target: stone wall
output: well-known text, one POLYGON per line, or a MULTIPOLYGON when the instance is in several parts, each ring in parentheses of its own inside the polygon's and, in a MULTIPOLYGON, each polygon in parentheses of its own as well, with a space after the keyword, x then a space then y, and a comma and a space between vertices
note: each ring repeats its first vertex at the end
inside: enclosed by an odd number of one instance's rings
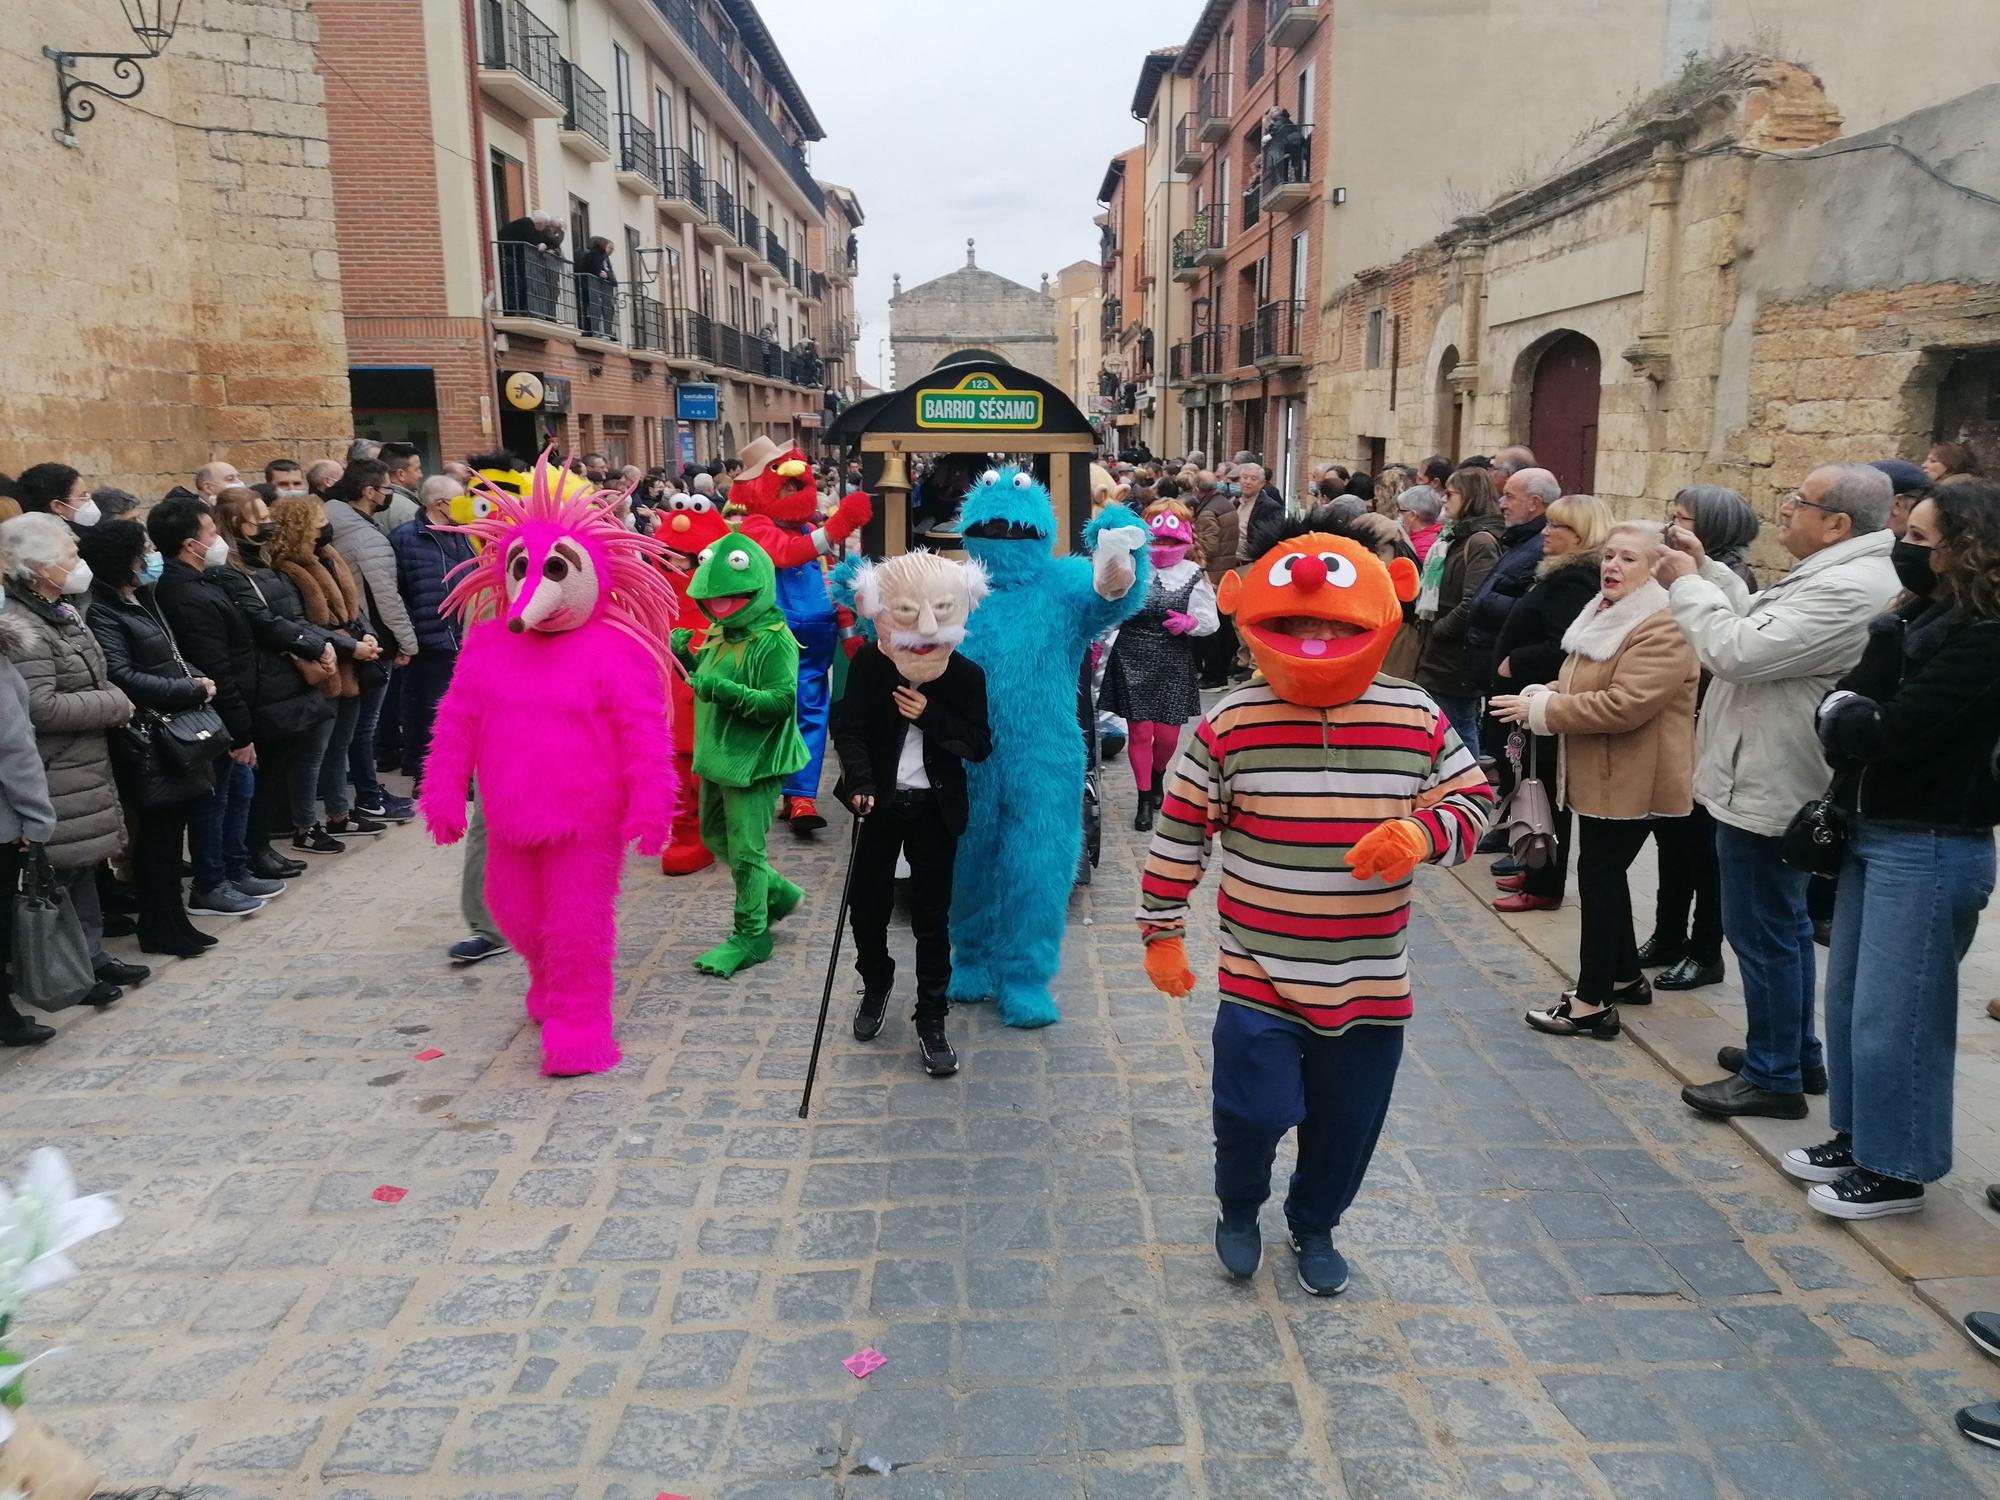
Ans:
POLYGON ((273 456, 339 454, 351 434, 322 86, 312 67, 316 25, 308 0, 187 0, 172 45, 146 68, 146 89, 128 104, 99 99, 96 117, 77 126, 75 148, 58 144, 54 70, 40 46, 116 51, 135 44, 116 7, 63 0, 13 0, 6 10, 16 45, 0 51, 0 200, 21 209, 0 276, 0 319, 8 329, 9 379, 0 391, 0 468, 10 472, 49 458, 75 464, 93 484, 115 484, 152 499, 211 458, 226 457, 248 471, 273 456))
POLYGON ((944 357, 963 348, 984 348, 1007 362, 1056 383, 1061 377, 1056 363, 1055 304, 1052 297, 971 265, 890 298, 890 332, 894 385, 903 386, 932 369, 944 357))

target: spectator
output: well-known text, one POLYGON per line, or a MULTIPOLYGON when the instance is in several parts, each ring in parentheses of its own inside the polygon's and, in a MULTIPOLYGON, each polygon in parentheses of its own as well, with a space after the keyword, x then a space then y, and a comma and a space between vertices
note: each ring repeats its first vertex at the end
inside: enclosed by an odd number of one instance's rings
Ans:
POLYGON ((1909 600, 1872 623, 1862 660, 1818 710, 1817 736, 1838 770, 1835 785, 1850 824, 1829 952, 1825 1005, 1831 1141, 1788 1151, 1780 1163, 1791 1176, 1812 1183, 1807 1204, 1832 1218, 1865 1219, 1922 1209, 1927 1185, 1951 1168, 1959 970, 1996 880, 1993 829, 2000 820, 2000 788, 1991 772, 2000 731, 2000 485, 1961 477, 1946 481, 1916 506, 1895 559, 1909 600))
POLYGON ((218 460, 203 465, 194 472, 194 493, 203 499, 212 500, 218 496, 226 489, 240 485, 242 481, 236 467, 228 462, 218 460))
MULTIPOLYGON (((396 554, 389 538, 376 529, 371 519, 386 495, 386 470, 379 463, 351 465, 329 494, 326 514, 332 529, 332 542, 360 580, 364 612, 372 625, 383 656, 392 666, 391 678, 407 669, 418 653, 417 636, 404 605, 398 583, 396 554)), ((406 819, 410 814, 404 799, 390 797, 377 780, 376 734, 388 685, 365 690, 348 762, 350 778, 358 797, 357 809, 368 818, 406 819)), ((408 734, 403 734, 403 769, 411 770, 411 749, 408 734)))
POLYGON ((208 504, 190 494, 162 500, 147 516, 148 532, 165 563, 154 596, 183 654, 198 673, 217 684, 213 702, 229 734, 229 750, 214 761, 214 790, 190 812, 189 845, 193 874, 188 910, 198 915, 245 916, 286 891, 285 880, 303 873, 304 867, 272 854, 254 869, 249 844, 249 827, 256 786, 256 749, 252 707, 256 695, 258 646, 248 620, 216 582, 229 561, 229 550, 208 504))
POLYGON ((1436 702, 1470 753, 1478 754, 1480 698, 1485 678, 1474 676, 1467 657, 1466 628, 1472 600, 1500 557, 1499 534, 1504 528, 1491 478, 1487 471, 1460 469, 1447 480, 1443 510, 1449 529, 1436 540, 1424 564, 1417 611, 1422 634, 1416 681, 1436 702))
POLYGON ((498 232, 503 308, 509 315, 554 318, 561 273, 559 253, 565 231, 561 220, 546 211, 537 210, 507 223, 498 232))
POLYGON ((1501 484, 1511 474, 1537 466, 1537 461, 1531 449, 1523 445, 1513 445, 1502 449, 1491 457, 1490 466, 1494 472, 1496 484, 1501 484))
MULTIPOLYGON (((1205 469, 1196 471, 1191 500, 1198 551, 1211 587, 1216 587, 1233 565, 1238 552, 1238 517, 1235 502, 1220 489, 1215 474, 1205 469)), ((1224 686, 1239 645, 1232 618, 1221 614, 1216 632, 1200 639, 1196 649, 1201 667, 1201 687, 1214 688, 1224 686)))
POLYGON ((1674 613, 1704 669, 1714 675, 1699 723, 1694 795, 1716 820, 1724 934, 1736 957, 1749 1022, 1746 1046, 1718 1054, 1730 1076, 1681 1091, 1685 1103, 1707 1114, 1804 1118, 1807 1081, 1823 1074, 1823 1051, 1813 1025, 1815 955, 1805 892, 1809 877, 1779 859, 1780 837, 1801 806, 1825 792, 1830 773, 1814 731, 1814 712, 1830 686, 1860 658, 1869 620, 1884 609, 1898 589, 1886 524, 1893 497, 1889 478, 1866 465, 1844 464, 1816 468, 1779 509, 1779 540, 1797 564, 1754 597, 1736 574, 1711 560, 1694 532, 1674 526, 1657 574, 1669 589, 1674 613))
POLYGON ((8 605, 0 617, 0 653, 12 660, 28 690, 29 713, 57 822, 45 849, 79 919, 97 981, 82 1002, 99 1007, 120 999, 125 985, 142 983, 150 972, 143 966, 118 963, 103 947, 103 917, 96 884, 96 867, 117 852, 123 841, 122 819, 111 770, 106 732, 129 721, 132 702, 109 681, 103 653, 72 601, 89 590, 92 570, 80 560, 70 523, 46 514, 24 514, 0 525, 0 572, 8 605))
POLYGON ((1393 519, 1400 515, 1399 496, 1415 482, 1412 471, 1404 465, 1389 465, 1375 478, 1374 491, 1369 507, 1373 512, 1393 519))
POLYGON ((392 535, 394 530, 414 519, 422 509, 417 495, 424 478, 420 453, 414 445, 404 442, 387 442, 382 445, 379 458, 386 471, 387 485, 384 501, 371 519, 385 537, 392 535))
POLYGON ((79 532, 99 523, 102 511, 75 469, 61 463, 47 462, 34 465, 23 471, 16 482, 23 511, 53 514, 79 532))
POLYGON ((441 474, 458 482, 461 486, 469 488, 472 483, 475 471, 473 466, 464 462, 453 460, 447 460, 441 466, 441 474))
MULTIPOLYGON (((1413 567, 1418 565, 1407 535, 1397 522, 1387 516, 1371 511, 1354 516, 1346 525, 1346 533, 1368 546, 1384 563, 1391 563, 1398 557, 1408 559, 1413 567)), ((1406 682, 1413 678, 1421 645, 1420 634, 1416 624, 1415 603, 1413 599, 1401 604, 1402 622, 1379 669, 1380 675, 1406 682)), ((1330 525, 1322 529, 1335 529, 1330 525)))
POLYGON ((450 524, 449 506, 463 492, 449 479, 437 477, 426 481, 423 492, 424 515, 398 530, 393 539, 399 586, 420 649, 408 668, 409 696, 406 702, 407 765, 420 781, 437 709, 451 680, 462 641, 461 623, 443 607, 451 572, 474 557, 469 537, 439 529, 450 524))
POLYGON ((264 481, 273 486, 279 498, 289 498, 306 494, 309 490, 304 469, 295 459, 274 459, 266 464, 264 470, 264 481))
POLYGON ((1442 455, 1434 455, 1427 458, 1418 466, 1417 481, 1440 493, 1455 467, 1451 460, 1442 455))
MULTIPOLYGON (((1536 567, 1535 580, 1502 625, 1496 648, 1495 687, 1501 693, 1525 694, 1529 688, 1554 683, 1565 661, 1564 637, 1600 593, 1601 548, 1613 529, 1613 517, 1605 503, 1589 495, 1559 498, 1546 511, 1543 557, 1536 567)), ((1572 821, 1559 774, 1561 745, 1554 735, 1529 734, 1522 758, 1524 774, 1540 779, 1549 793, 1557 843, 1555 859, 1538 868, 1531 866, 1496 880, 1503 893, 1493 904, 1496 910, 1512 913, 1559 908, 1565 893, 1571 854, 1572 821)))
POLYGON ((304 778, 299 768, 306 763, 317 769, 335 710, 317 684, 337 670, 336 652, 329 635, 306 622, 294 588, 269 565, 264 546, 274 530, 266 503, 246 487, 227 490, 217 501, 218 523, 228 550, 227 566, 211 569, 210 583, 220 588, 247 620, 256 645, 251 710, 257 754, 255 796, 247 836, 253 873, 280 868, 269 835, 278 827, 297 827, 293 792, 302 785, 308 798, 317 781, 304 778))
POLYGON ((1922 467, 1902 460, 1891 459, 1874 462, 1871 466, 1881 471, 1890 479, 1895 493, 1887 528, 1895 539, 1902 540, 1909 516, 1915 505, 1932 493, 1934 485, 1931 478, 1922 467))
MULTIPOLYGON (((1722 956, 1721 888, 1714 820, 1698 801, 1686 819, 1661 819, 1652 828, 1659 859, 1653 932, 1640 949, 1640 966, 1664 968, 1654 981, 1656 990, 1680 991, 1718 983, 1726 976, 1722 956)), ((1746 499, 1736 492, 1720 486, 1694 486, 1680 491, 1669 508, 1669 524, 1694 533, 1708 556, 1729 569, 1754 593, 1758 584, 1744 556, 1761 527, 1746 499)), ((1705 671, 1697 691, 1697 724, 1711 679, 1705 671)))
POLYGON ((1505 526, 1499 536, 1500 554, 1472 601, 1466 627, 1467 656, 1474 680, 1483 681, 1492 675, 1498 638, 1512 608, 1532 585, 1542 556, 1547 507, 1561 497, 1560 484, 1548 470, 1526 467, 1507 476, 1497 502, 1505 526))
POLYGON ((1958 475, 1978 476, 1980 472, 1978 460, 1969 446, 1961 442, 1942 441, 1931 445, 1921 467, 1934 484, 1958 475))
MULTIPOLYGON (((0 650, 0 1047, 36 1046, 55 1036, 55 1030, 20 1014, 12 1000, 13 910, 22 856, 27 845, 48 843, 58 824, 33 727, 27 686, 8 656, 0 650)), ((6 597, 0 592, 0 640, 5 640, 6 597)))
POLYGON ((581 471, 594 487, 601 488, 608 486, 610 470, 608 459, 601 452, 591 452, 583 455, 581 459, 581 471))
MULTIPOLYGON (((102 651, 108 679, 142 714, 166 716, 206 705, 214 699, 218 684, 187 667, 155 595, 155 584, 162 575, 163 560, 139 522, 121 519, 102 522, 79 539, 79 551, 91 570, 93 603, 86 620, 102 651)), ((191 816, 210 794, 211 782, 206 772, 181 796, 149 802, 140 769, 113 744, 112 766, 131 836, 128 858, 138 896, 137 938, 143 952, 189 958, 203 953, 215 940, 195 928, 189 920, 181 889, 181 855, 191 816)))
POLYGON ((383 444, 379 441, 359 436, 351 442, 346 453, 346 463, 350 465, 379 460, 383 444))
POLYGON ((365 691, 377 700, 388 679, 380 661, 380 646, 364 607, 360 586, 347 560, 331 543, 324 502, 310 496, 284 500, 272 508, 274 531, 266 549, 268 559, 296 591, 308 622, 331 636, 338 660, 336 675, 321 686, 335 706, 331 729, 312 783, 305 783, 303 765, 295 769, 294 817, 301 802, 296 787, 306 786, 304 803, 309 809, 314 792, 325 812, 324 831, 331 840, 380 834, 386 825, 355 810, 349 782, 350 757, 365 691))
POLYGON ((141 504, 137 496, 125 490, 113 487, 101 487, 90 492, 90 498, 98 507, 100 522, 133 516, 141 504))
POLYGON ((691 482, 691 493, 714 500, 716 497, 716 488, 713 476, 705 472, 697 471, 691 482))
POLYGON ((306 471, 309 492, 324 499, 339 480, 345 468, 339 461, 324 459, 314 462, 306 471))
POLYGON ((1244 456, 1238 463, 1235 481, 1240 491, 1237 507, 1238 523, 1238 552, 1234 562, 1244 566, 1261 556, 1265 548, 1259 545, 1266 535, 1282 525, 1285 519, 1285 504, 1278 492, 1268 484, 1265 471, 1255 460, 1244 456))
POLYGON ((1653 570, 1665 548, 1659 529, 1643 522, 1614 526, 1602 546, 1600 601, 1578 616, 1562 638, 1567 654, 1554 689, 1545 685, 1494 698, 1493 711, 1503 722, 1526 725, 1534 735, 1561 735, 1560 792, 1579 819, 1577 868, 1582 910, 1576 985, 1549 1008, 1525 1013, 1528 1026, 1551 1035, 1609 1037, 1619 1033, 1618 1003, 1651 1003, 1650 987, 1638 964, 1627 875, 1653 818, 1685 816, 1691 805, 1694 705, 1698 667, 1653 570))
POLYGON ((1376 493, 1376 482, 1372 476, 1364 472, 1355 472, 1349 476, 1345 482, 1343 493, 1363 501, 1364 509, 1372 508, 1376 493))
POLYGON ((1441 491, 1426 483, 1405 488, 1397 497, 1398 513, 1420 566, 1428 559, 1431 550, 1443 529, 1441 491))
POLYGON ((589 336, 608 338, 614 336, 617 304, 617 281, 612 252, 612 240, 602 236, 594 236, 575 250, 573 264, 581 332, 589 336))

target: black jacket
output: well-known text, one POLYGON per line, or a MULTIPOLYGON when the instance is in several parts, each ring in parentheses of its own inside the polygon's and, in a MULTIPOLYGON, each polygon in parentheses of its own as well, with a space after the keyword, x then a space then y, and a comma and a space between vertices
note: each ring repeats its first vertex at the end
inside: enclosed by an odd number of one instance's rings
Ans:
POLYGON ((316 659, 334 636, 304 620, 303 605, 289 579, 253 561, 250 573, 233 566, 210 569, 203 576, 207 584, 220 590, 246 620, 255 643, 253 683, 249 696, 251 717, 257 738, 287 737, 299 734, 333 713, 332 704, 315 685, 309 684, 285 658, 316 659))
POLYGON ((1561 638, 1600 589, 1598 551, 1578 551, 1553 560, 1547 572, 1536 580, 1507 616, 1493 650, 1492 693, 1517 694, 1525 685, 1554 683, 1566 656, 1561 638), (1510 675, 1502 679, 1496 673, 1501 662, 1509 663, 1510 675))
POLYGON ((2000 620, 1976 616, 1945 604, 1917 599, 1872 622, 1862 660, 1835 688, 1858 696, 1828 702, 1819 715, 1818 733, 1835 771, 1838 800, 1863 819, 1918 829, 1986 833, 2000 823, 2000 783, 1994 779, 1993 758, 2000 735, 2000 620))
POLYGON ((1466 627, 1467 660, 1475 679, 1489 677, 1498 659, 1495 649, 1502 629, 1512 609, 1535 582, 1535 571, 1541 560, 1546 517, 1537 517, 1531 521, 1507 527, 1500 533, 1500 556, 1473 599, 1466 627))
MULTIPOLYGON (((891 660, 871 643, 864 645, 850 664, 843 696, 833 709, 831 729, 843 772, 834 794, 845 804, 860 796, 875 796, 879 807, 893 797, 905 732, 912 726, 895 706, 893 693, 905 681, 891 660)), ((964 762, 985 760, 991 750, 984 669, 956 651, 938 679, 918 686, 928 705, 914 726, 922 731, 924 765, 941 815, 952 834, 964 832, 968 811, 964 762)))
POLYGON ((208 699, 178 655, 177 645, 151 586, 139 588, 130 602, 110 587, 93 587, 91 607, 84 618, 103 650, 109 679, 139 707, 166 713, 200 706, 208 699))
POLYGON ((215 705, 228 730, 233 748, 240 749, 254 742, 255 732, 250 707, 255 688, 257 647, 247 619, 222 589, 209 582, 207 574, 177 560, 168 560, 153 595, 189 665, 218 684, 215 705))

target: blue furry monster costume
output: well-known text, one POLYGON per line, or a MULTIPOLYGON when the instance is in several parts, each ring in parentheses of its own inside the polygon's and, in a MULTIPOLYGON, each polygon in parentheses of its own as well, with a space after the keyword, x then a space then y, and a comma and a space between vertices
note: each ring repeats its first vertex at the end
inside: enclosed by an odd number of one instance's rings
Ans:
POLYGON ((1001 1021, 1013 1027, 1040 1027, 1060 1019, 1048 986, 1058 972, 1066 911, 1081 849, 1085 746, 1076 715, 1077 682, 1084 653, 1093 639, 1136 613, 1147 597, 1151 568, 1145 527, 1137 513, 1122 505, 1107 505, 1084 532, 1087 555, 1053 556, 1056 517, 1047 490, 1029 474, 1010 467, 986 472, 965 499, 958 521, 966 552, 987 569, 992 591, 970 618, 961 651, 986 672, 993 752, 985 762, 968 764, 969 824, 959 841, 950 924, 954 963, 949 999, 959 1004, 997 998, 1001 1021))

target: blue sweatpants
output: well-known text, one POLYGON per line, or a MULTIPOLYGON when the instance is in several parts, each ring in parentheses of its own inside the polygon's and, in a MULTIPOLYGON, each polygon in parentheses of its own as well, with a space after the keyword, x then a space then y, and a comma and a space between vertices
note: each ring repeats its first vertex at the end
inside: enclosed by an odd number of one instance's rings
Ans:
POLYGON ((800 646, 796 720, 809 752, 809 762, 784 781, 782 795, 818 798, 830 715, 832 662, 838 645, 838 627, 833 615, 790 622, 790 626, 800 646))
POLYGON ((1403 1048, 1403 1029, 1394 1025, 1360 1024, 1337 1036, 1322 1036, 1299 1024, 1225 999, 1219 1006, 1213 1033, 1213 1123, 1216 1145, 1216 1193, 1224 1219, 1239 1224, 1253 1219, 1270 1194, 1271 1171, 1279 1142, 1289 1129, 1298 1131, 1298 1159, 1285 1205, 1286 1220, 1302 1230, 1332 1230, 1357 1195, 1387 1112, 1403 1048))

